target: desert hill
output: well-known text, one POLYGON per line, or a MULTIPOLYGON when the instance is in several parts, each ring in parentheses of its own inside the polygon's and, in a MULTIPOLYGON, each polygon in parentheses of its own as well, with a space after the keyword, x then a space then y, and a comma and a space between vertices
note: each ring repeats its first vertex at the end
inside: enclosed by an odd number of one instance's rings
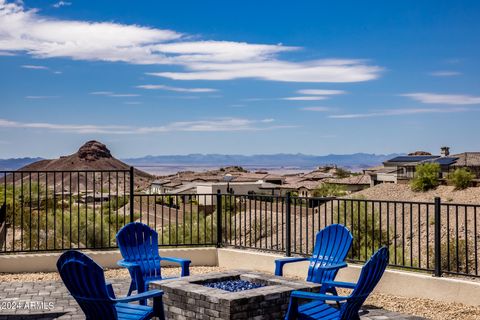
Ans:
MULTIPOLYGON (((126 190, 129 177, 128 173, 101 173, 85 172, 60 173, 60 171, 90 170, 94 171, 107 170, 129 170, 129 165, 113 157, 109 149, 103 144, 97 141, 92 140, 87 142, 76 152, 67 156, 62 156, 58 159, 40 160, 20 168, 15 175, 15 181, 31 181, 38 182, 42 185, 46 184, 50 185, 54 184, 56 189, 65 190, 70 190, 73 192, 95 189, 99 192, 106 191, 109 187, 115 191, 118 184, 118 191, 126 190), (31 173, 30 175, 29 171, 37 171, 41 173, 31 173), (49 171, 59 171, 59 173, 51 172, 49 171), (95 177, 95 185, 92 183, 95 177)), ((135 189, 145 189, 155 177, 141 170, 134 169, 135 181, 135 189)))

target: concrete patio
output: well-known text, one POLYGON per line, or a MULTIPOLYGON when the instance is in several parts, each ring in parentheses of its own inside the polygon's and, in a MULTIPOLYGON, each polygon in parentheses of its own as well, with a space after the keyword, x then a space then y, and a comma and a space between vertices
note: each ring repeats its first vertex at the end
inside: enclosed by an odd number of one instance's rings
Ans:
MULTIPOLYGON (((54 281, 50 282, 6 282, 0 283, 0 300, 2 304, 0 312, 0 319, 31 320, 76 319, 84 319, 84 316, 77 303, 69 294, 61 281, 54 281), (26 302, 44 302, 36 305, 42 306, 49 310, 29 309, 6 309, 8 302, 24 304, 26 302), (53 304, 53 308, 48 308, 53 304)), ((372 319, 381 320, 406 320, 425 319, 420 317, 405 315, 366 305, 364 309, 364 313, 360 319, 367 320, 372 319)), ((128 289, 129 279, 124 278, 122 279, 108 279, 113 284, 116 295, 124 295, 128 289)))

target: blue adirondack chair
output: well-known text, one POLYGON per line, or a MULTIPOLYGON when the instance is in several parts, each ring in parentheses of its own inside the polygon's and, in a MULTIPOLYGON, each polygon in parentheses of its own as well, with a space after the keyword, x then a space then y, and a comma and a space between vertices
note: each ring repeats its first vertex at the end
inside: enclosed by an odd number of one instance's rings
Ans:
POLYGON ((153 316, 165 320, 162 300, 163 291, 159 290, 154 290, 137 295, 123 298, 116 298, 111 285, 106 283, 103 269, 90 258, 79 251, 70 250, 62 254, 57 263, 57 268, 64 283, 71 294, 75 299, 85 314, 87 320, 107 319, 126 320, 138 320, 151 319, 153 316), (153 307, 129 303, 129 302, 142 300, 154 297, 153 307))
POLYGON ((131 278, 131 284, 127 295, 130 295, 135 289, 139 293, 147 291, 150 282, 164 279, 161 274, 161 261, 167 261, 180 264, 181 268, 181 276, 189 276, 189 266, 191 261, 187 259, 168 257, 160 257, 158 247, 158 235, 156 231, 152 229, 147 225, 137 222, 132 222, 120 229, 116 236, 118 246, 122 255, 123 259, 119 261, 117 265, 128 268, 131 278))
MULTIPOLYGON (((306 281, 317 283, 322 283, 333 280, 340 269, 347 266, 345 259, 352 244, 353 237, 348 228, 340 224, 332 224, 323 229, 316 234, 315 245, 311 258, 304 257, 286 258, 275 260, 275 275, 283 276, 283 268, 285 264, 290 263, 309 260, 310 262, 306 281)), ((335 288, 333 288, 329 291, 336 293, 335 288)))
POLYGON ((290 299, 290 303, 285 320, 301 319, 306 320, 320 319, 325 320, 359 320, 359 309, 380 280, 387 266, 389 259, 389 252, 386 247, 382 247, 369 259, 363 267, 358 282, 354 283, 330 281, 323 283, 321 293, 315 293, 300 291, 293 291, 290 299), (341 287, 354 290, 347 296, 330 295, 323 293, 332 287, 341 287), (325 302, 330 301, 343 302, 338 309, 325 302), (298 299, 312 300, 300 306, 298 299))

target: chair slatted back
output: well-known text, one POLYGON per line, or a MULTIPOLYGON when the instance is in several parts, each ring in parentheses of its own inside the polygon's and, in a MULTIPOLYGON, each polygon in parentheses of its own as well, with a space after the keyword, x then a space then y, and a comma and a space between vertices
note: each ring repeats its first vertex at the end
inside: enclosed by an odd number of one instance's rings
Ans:
POLYGON ((103 269, 90 258, 79 251, 70 250, 62 254, 57 263, 57 268, 64 283, 68 290, 78 303, 85 314, 87 319, 117 319, 117 313, 115 307, 115 303, 109 295, 107 288, 103 269))
POLYGON ((143 278, 161 277, 160 258, 158 247, 158 235, 156 231, 152 229, 147 225, 139 222, 133 222, 124 226, 117 234, 117 243, 120 249, 120 251, 125 261, 139 263, 143 278))
POLYGON ((349 299, 341 307, 341 319, 344 320, 357 318, 359 310, 362 305, 373 290, 380 280, 388 264, 389 258, 389 253, 388 248, 382 247, 372 256, 362 268, 359 280, 349 299))
POLYGON ((332 224, 323 229, 316 234, 314 250, 310 262, 307 279, 310 282, 321 283, 325 281, 330 281, 334 279, 338 270, 324 270, 319 267, 323 266, 337 264, 344 261, 352 245, 353 237, 348 228, 340 224, 332 224))

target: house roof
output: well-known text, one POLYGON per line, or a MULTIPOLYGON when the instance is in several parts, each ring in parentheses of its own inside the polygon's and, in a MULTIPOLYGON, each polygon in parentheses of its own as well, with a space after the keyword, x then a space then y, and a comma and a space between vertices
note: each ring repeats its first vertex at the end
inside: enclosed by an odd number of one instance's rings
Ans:
POLYGON ((367 174, 363 174, 363 175, 352 176, 344 178, 338 179, 330 179, 329 178, 328 183, 334 184, 349 185, 370 185, 371 181, 371 177, 367 174))
POLYGON ((298 181, 285 184, 280 187, 283 189, 297 189, 304 188, 310 190, 316 189, 321 183, 318 181, 314 181, 307 180, 303 181, 298 181))
POLYGON ((463 167, 480 166, 480 152, 464 152, 464 153, 453 155, 458 158, 454 164, 452 165, 458 167, 463 167))
POLYGON ((392 159, 386 161, 385 164, 403 164, 408 163, 406 164, 415 163, 422 162, 422 161, 435 159, 440 157, 441 156, 427 155, 415 155, 413 156, 398 156, 392 159))

